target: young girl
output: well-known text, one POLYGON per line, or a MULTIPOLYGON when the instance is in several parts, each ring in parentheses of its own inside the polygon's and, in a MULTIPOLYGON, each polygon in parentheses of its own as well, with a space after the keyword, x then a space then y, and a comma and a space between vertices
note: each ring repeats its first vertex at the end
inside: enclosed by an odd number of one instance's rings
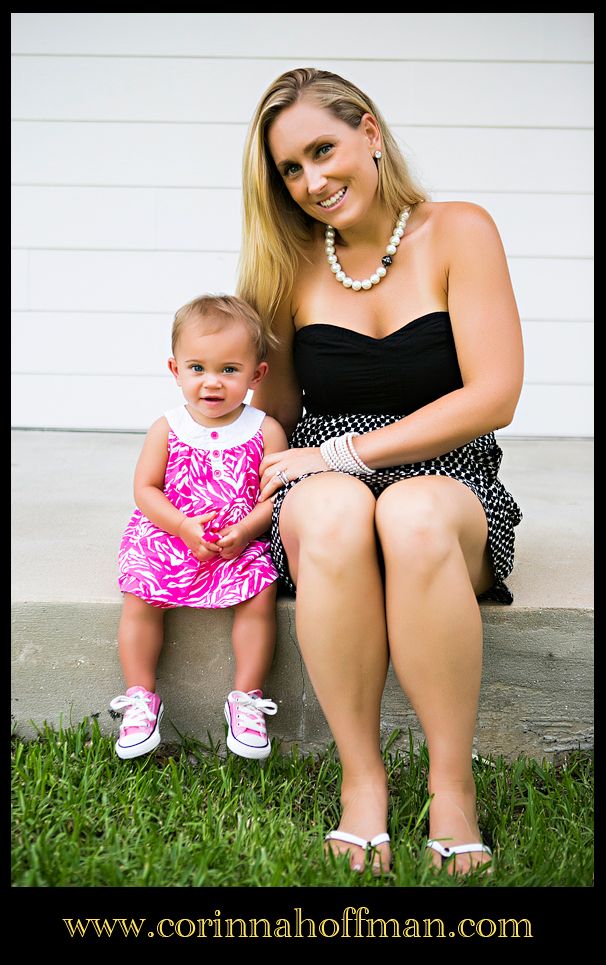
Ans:
POLYGON ((119 585, 125 598, 118 636, 120 658, 127 692, 111 701, 111 710, 124 714, 115 751, 122 760, 148 753, 160 743, 159 726, 164 707, 156 688, 155 672, 163 642, 163 611, 170 607, 235 608, 232 635, 235 664, 235 688, 227 697, 224 710, 228 726, 227 747, 246 758, 264 759, 271 751, 263 715, 277 713, 276 704, 263 698, 262 687, 272 661, 275 643, 276 574, 264 536, 271 521, 272 502, 259 502, 259 464, 265 455, 288 448, 280 423, 244 402, 248 390, 257 386, 267 373, 267 342, 258 314, 238 297, 205 295, 191 302, 176 312, 172 333, 172 353, 168 365, 184 395, 185 403, 164 413, 149 429, 135 471, 134 490, 137 507, 124 533, 119 552, 119 585))

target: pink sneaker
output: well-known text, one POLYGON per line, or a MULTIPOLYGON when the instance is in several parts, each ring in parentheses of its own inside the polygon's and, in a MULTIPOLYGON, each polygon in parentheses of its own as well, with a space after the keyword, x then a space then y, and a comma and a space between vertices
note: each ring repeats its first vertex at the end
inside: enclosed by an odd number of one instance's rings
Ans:
POLYGON ((256 690, 249 692, 233 691, 228 695, 224 708, 225 717, 228 725, 227 746, 234 754, 251 759, 264 759, 269 756, 272 742, 268 739, 264 715, 274 715, 278 709, 276 704, 268 699, 263 699, 262 691, 256 690))
POLYGON ((131 759, 150 752, 158 746, 161 740, 159 726, 164 709, 160 697, 140 686, 135 686, 128 689, 125 694, 111 700, 110 707, 112 711, 122 711, 123 715, 119 738, 115 746, 117 755, 122 759, 131 759))

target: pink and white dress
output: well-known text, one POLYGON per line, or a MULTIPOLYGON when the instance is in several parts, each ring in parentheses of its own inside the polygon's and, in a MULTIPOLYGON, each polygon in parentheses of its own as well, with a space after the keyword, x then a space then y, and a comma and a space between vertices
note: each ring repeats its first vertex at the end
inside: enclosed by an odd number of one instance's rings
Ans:
MULTIPOLYGON (((201 425, 192 418, 183 404, 164 413, 170 427, 164 494, 185 515, 192 517, 216 510, 218 515, 208 524, 207 537, 210 542, 218 538, 212 531, 237 523, 248 515, 257 502, 259 490, 259 466, 265 452, 261 427, 266 413, 246 404, 238 419, 229 425, 210 428, 201 425)), ((128 523, 121 542, 118 560, 120 590, 137 596, 155 606, 166 608, 183 606, 203 608, 224 608, 238 604, 256 595, 278 578, 269 553, 269 541, 253 540, 236 559, 226 560, 219 557, 203 562, 198 561, 181 539, 158 528, 137 509, 128 523)))

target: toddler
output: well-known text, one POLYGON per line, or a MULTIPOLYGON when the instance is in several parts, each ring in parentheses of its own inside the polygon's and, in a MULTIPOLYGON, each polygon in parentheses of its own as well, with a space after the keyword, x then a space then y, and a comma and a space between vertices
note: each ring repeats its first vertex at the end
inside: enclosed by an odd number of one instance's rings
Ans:
POLYGON ((119 586, 125 597, 118 635, 120 659, 127 690, 110 702, 111 711, 124 714, 115 751, 121 759, 135 758, 154 749, 160 742, 159 727, 164 708, 156 689, 156 669, 163 643, 163 610, 174 607, 215 608, 234 607, 232 642, 235 659, 234 689, 226 698, 227 747, 245 758, 264 759, 271 753, 264 717, 277 711, 276 703, 263 698, 262 688, 272 661, 275 644, 276 575, 265 536, 271 522, 272 501, 258 502, 260 462, 266 454, 289 448, 284 431, 276 420, 244 402, 246 396, 267 374, 267 341, 258 314, 242 300, 228 295, 205 295, 184 306, 174 315, 170 368, 186 402, 166 412, 150 427, 135 469, 134 486, 136 509, 125 530, 119 550, 119 586))

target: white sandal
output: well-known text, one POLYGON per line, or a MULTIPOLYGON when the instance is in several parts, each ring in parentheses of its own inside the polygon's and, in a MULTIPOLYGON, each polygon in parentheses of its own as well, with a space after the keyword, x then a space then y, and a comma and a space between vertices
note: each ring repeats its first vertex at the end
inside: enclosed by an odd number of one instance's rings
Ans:
POLYGON ((379 845, 383 843, 390 843, 390 837, 388 833, 381 833, 368 840, 349 833, 344 831, 337 830, 329 832, 325 837, 325 841, 335 840, 355 845, 364 850, 365 856, 379 845))
MULTIPOLYGON (((492 857, 492 852, 489 847, 481 843, 466 844, 450 847, 446 847, 436 840, 428 840, 426 847, 432 849, 441 855, 442 859, 442 866, 452 855, 476 852, 482 852, 486 853, 492 857)), ((490 868, 485 869, 490 872, 490 868)), ((485 864, 488 865, 487 861, 485 864)))

